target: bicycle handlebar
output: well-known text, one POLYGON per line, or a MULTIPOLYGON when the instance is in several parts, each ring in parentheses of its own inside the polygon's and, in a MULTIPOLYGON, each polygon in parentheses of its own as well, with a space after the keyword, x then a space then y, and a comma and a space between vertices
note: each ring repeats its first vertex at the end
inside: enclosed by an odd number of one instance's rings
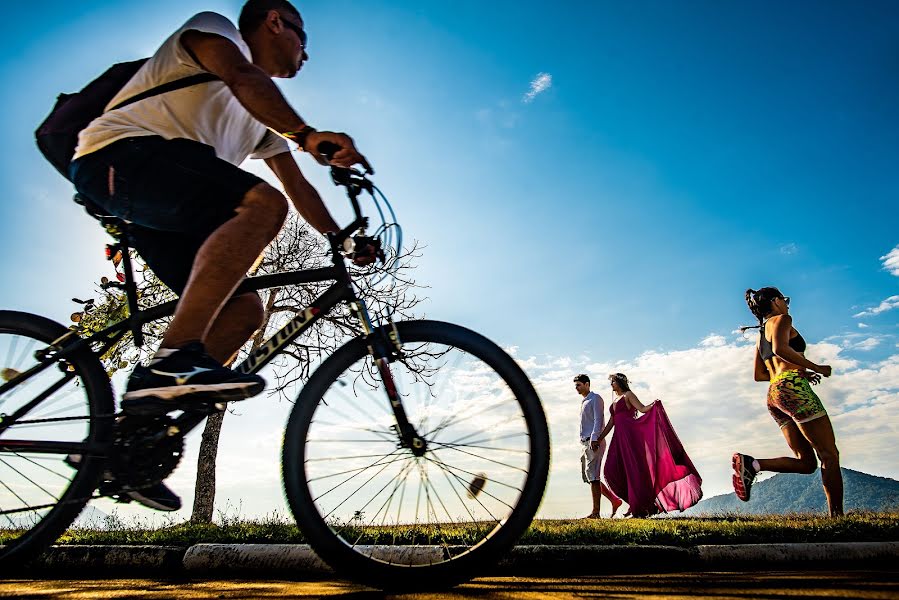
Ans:
MULTIPOLYGON (((351 202, 355 216, 355 220, 342 230, 331 236, 332 245, 336 248, 341 248, 345 240, 349 239, 356 230, 364 229, 368 224, 368 218, 362 215, 358 200, 358 196, 363 190, 372 193, 373 185, 371 181, 367 179, 364 173, 352 168, 341 167, 331 165, 331 172, 332 180, 336 186, 344 186, 347 190, 347 194, 351 202)), ((341 149, 337 144, 327 141, 321 141, 317 147, 317 151, 329 161, 333 159, 334 154, 341 149)))

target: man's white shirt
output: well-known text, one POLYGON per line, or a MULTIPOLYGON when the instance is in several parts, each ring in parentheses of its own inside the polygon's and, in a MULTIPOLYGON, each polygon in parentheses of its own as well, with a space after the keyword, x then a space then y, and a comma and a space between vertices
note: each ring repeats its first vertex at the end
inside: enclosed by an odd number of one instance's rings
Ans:
MULTIPOLYGON (((212 81, 157 95, 105 113, 90 123, 80 134, 74 159, 94 152, 118 140, 133 137, 157 135, 165 139, 186 138, 212 146, 218 158, 239 166, 247 157, 265 159, 290 150, 286 141, 269 130, 243 107, 222 81, 212 81)), ((107 109, 146 90, 167 82, 206 72, 181 44, 181 36, 187 31, 194 30, 219 35, 233 42, 250 61, 250 50, 231 21, 218 13, 204 12, 194 16, 165 41, 157 51, 107 105, 107 109)))
POLYGON ((597 441, 604 427, 604 401, 599 395, 591 391, 583 398, 581 406, 580 433, 580 441, 590 440, 597 441))

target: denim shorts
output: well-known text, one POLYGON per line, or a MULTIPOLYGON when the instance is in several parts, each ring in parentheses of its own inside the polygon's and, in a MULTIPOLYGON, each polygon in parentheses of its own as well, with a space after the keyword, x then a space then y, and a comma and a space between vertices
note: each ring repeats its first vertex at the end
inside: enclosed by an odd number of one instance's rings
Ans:
POLYGON ((260 178, 216 157, 215 151, 211 146, 187 139, 166 140, 158 136, 144 136, 121 140, 76 160, 70 165, 70 176, 78 191, 102 211, 131 222, 132 245, 163 283, 180 295, 186 285, 197 251, 209 235, 236 214, 235 210, 250 189, 263 182, 260 178))

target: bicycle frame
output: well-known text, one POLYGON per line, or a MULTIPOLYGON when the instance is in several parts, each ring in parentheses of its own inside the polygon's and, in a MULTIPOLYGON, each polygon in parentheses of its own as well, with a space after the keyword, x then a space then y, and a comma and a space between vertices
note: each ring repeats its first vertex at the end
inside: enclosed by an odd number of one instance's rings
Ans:
MULTIPOLYGON (((346 185, 357 218, 339 233, 329 235, 333 266, 245 278, 233 295, 270 288, 328 281, 335 282, 307 307, 264 342, 234 369, 244 373, 257 373, 289 344, 339 304, 348 303, 362 326, 364 335, 369 338, 369 349, 385 384, 386 392, 396 418, 402 443, 417 452, 424 452, 424 443, 409 422, 392 380, 389 365, 399 353, 400 344, 394 328, 382 336, 376 335, 364 301, 357 296, 340 250, 343 243, 354 231, 367 226, 367 220, 361 215, 356 197, 363 187, 344 173, 340 185, 346 185)), ((142 342, 141 327, 145 324, 173 314, 177 304, 175 300, 137 312, 137 294, 130 263, 127 231, 117 246, 124 251, 126 280, 124 286, 129 306, 129 317, 87 338, 81 338, 73 330, 53 342, 44 350, 39 363, 0 386, 0 395, 55 364, 59 364, 69 356, 88 350, 102 356, 130 330, 134 333, 135 343, 142 342), (94 344, 101 346, 97 351, 93 349, 94 344)), ((83 443, 0 439, 0 450, 9 452, 24 451, 53 454, 66 453, 107 453, 109 448, 89 448, 83 443)), ((62 379, 11 414, 0 416, 0 434, 13 426, 46 398, 74 377, 74 373, 64 372, 62 379)), ((174 421, 173 435, 184 435, 205 419, 208 412, 191 411, 181 413, 174 421)), ((115 418, 111 415, 93 415, 93 418, 115 418)))

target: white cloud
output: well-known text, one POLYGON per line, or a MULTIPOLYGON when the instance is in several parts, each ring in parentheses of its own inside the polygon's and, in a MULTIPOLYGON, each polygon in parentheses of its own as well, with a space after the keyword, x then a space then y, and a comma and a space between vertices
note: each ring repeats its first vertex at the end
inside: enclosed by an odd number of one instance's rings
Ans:
POLYGON ((894 295, 884 300, 876 307, 855 314, 853 317, 858 318, 876 315, 899 307, 899 295, 894 295))
POLYGON ((862 322, 858 323, 858 328, 862 329, 869 328, 870 326, 864 323, 860 323, 862 322))
POLYGON ((868 351, 873 349, 879 345, 880 341, 879 339, 871 337, 872 338, 867 338, 858 343, 853 345, 852 348, 857 350, 868 351))
POLYGON ((522 102, 529 103, 533 101, 538 94, 542 93, 551 87, 552 83, 552 77, 550 73, 541 72, 530 82, 530 90, 522 97, 522 102))
POLYGON ((700 345, 704 347, 718 347, 726 345, 727 341, 723 336, 714 334, 708 336, 701 341, 700 345))
POLYGON ((798 253, 798 246, 794 243, 788 243, 780 246, 780 252, 785 255, 792 255, 798 253))
POLYGON ((879 258, 883 263, 883 268, 892 274, 892 275, 899 276, 899 245, 898 245, 885 255, 879 258))

